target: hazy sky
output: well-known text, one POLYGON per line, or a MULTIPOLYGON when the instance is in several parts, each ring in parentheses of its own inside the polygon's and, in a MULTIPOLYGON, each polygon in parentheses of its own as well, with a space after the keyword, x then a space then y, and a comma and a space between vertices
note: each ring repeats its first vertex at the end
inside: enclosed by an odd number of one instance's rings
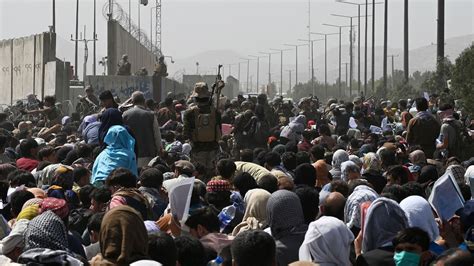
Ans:
MULTIPOLYGON (((211 50, 232 50, 244 56, 273 48, 282 48, 284 43, 296 43, 298 38, 308 38, 308 0, 258 0, 248 1, 226 0, 211 1, 207 0, 162 0, 163 53, 171 55, 177 60, 211 50)), ((47 25, 51 25, 51 0, 0 0, 0 39, 24 36, 49 30, 47 25)), ((437 0, 410 0, 410 49, 436 42, 437 0)), ((446 38, 474 33, 474 0, 446 0, 446 38)), ((336 30, 322 25, 322 23, 349 24, 349 19, 331 17, 331 12, 347 15, 357 15, 357 6, 341 4, 333 0, 311 0, 311 30, 319 32, 332 32, 336 30)), ((57 22, 57 34, 67 43, 75 28, 75 0, 56 0, 57 22)), ((390 0, 389 13, 389 46, 393 48, 403 48, 403 0, 390 0)), ((106 55, 106 21, 102 14, 102 9, 107 0, 97 0, 97 9, 98 57, 106 55)), ((86 24, 88 37, 92 37, 93 0, 80 0, 80 30, 86 24)), ((383 45, 383 5, 378 5, 376 19, 376 45, 383 45)), ((141 18, 142 26, 147 33, 150 29, 150 6, 154 5, 155 0, 150 0, 150 5, 141 8, 141 18)), ((72 43, 58 47, 58 57, 73 61, 74 52, 72 43)), ((132 17, 136 24, 138 0, 132 0, 132 17)), ((117 0, 124 8, 128 10, 128 0, 117 0)), ((338 45, 336 37, 327 44, 332 47, 338 45)), ((366 1, 360 0, 351 0, 360 3, 366 1)), ((344 40, 348 40, 347 32, 344 40)), ((363 7, 362 15, 366 11, 363 7)), ((354 19, 355 25, 358 19, 354 19)))

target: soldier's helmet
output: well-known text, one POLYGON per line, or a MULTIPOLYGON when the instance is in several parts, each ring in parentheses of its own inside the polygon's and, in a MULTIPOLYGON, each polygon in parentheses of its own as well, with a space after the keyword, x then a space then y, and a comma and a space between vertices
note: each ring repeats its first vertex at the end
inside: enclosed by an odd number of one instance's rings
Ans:
POLYGON ((208 86, 205 82, 199 82, 195 84, 193 93, 191 96, 191 97, 196 98, 209 98, 210 96, 210 94, 208 86))

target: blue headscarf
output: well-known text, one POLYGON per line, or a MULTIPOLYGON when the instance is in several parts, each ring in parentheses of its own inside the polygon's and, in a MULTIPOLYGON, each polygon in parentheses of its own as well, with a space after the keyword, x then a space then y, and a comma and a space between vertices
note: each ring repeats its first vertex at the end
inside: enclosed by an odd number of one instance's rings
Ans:
POLYGON ((108 131, 106 135, 104 141, 107 146, 99 155, 94 162, 93 168, 92 183, 99 181, 104 181, 112 171, 120 167, 128 169, 136 176, 138 177, 136 157, 134 150, 135 140, 130 134, 124 126, 113 126, 108 129, 108 131))
POLYGON ((119 125, 124 125, 123 121, 122 114, 118 109, 114 108, 110 108, 105 110, 102 114, 100 118, 101 124, 99 128, 99 141, 101 144, 104 143, 104 139, 106 136, 108 131, 112 126, 119 125))

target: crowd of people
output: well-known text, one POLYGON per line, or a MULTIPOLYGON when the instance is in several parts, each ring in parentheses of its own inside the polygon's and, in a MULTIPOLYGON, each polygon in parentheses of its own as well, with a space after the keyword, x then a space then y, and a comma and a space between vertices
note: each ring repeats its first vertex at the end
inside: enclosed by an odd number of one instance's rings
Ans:
MULTIPOLYGON (((7 113, 0 113, 0 265, 174 265, 187 266, 216 265, 253 266, 294 265, 474 265, 474 156, 470 131, 474 127, 450 97, 405 99, 395 103, 357 97, 346 102, 330 98, 323 107, 315 96, 299 99, 297 103, 278 97, 270 102, 264 93, 254 98, 240 95, 236 99, 216 98, 205 83, 197 83, 188 99, 167 98, 160 104, 136 91, 126 103, 119 105, 110 91, 103 91, 96 97, 92 88, 87 86, 85 102, 101 108, 84 108, 70 116, 64 116, 56 106, 54 96, 47 96, 37 109, 23 111, 21 116, 12 120, 7 113)), ((221 89, 226 85, 218 82, 214 85, 221 89)))

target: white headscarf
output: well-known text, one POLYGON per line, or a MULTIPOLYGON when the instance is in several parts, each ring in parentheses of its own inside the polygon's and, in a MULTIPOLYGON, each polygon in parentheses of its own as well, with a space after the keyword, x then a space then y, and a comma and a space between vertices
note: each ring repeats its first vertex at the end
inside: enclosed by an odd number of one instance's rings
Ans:
POLYGON ((359 173, 360 172, 360 168, 352 161, 348 160, 350 161, 346 161, 341 164, 341 179, 347 182, 348 180, 348 175, 351 169, 352 170, 358 169, 359 173))
POLYGON ((361 212, 360 205, 365 202, 369 201, 371 202, 378 198, 378 194, 371 188, 365 185, 360 185, 355 188, 353 192, 347 199, 344 210, 344 217, 346 224, 348 228, 352 228, 354 226, 361 229, 361 212))
POLYGON ((400 206, 403 210, 408 220, 409 227, 418 227, 427 232, 429 236, 431 241, 435 241, 439 236, 439 230, 434 216, 430 205, 427 200, 422 197, 414 195, 416 196, 410 196, 406 198, 400 202, 400 206))
POLYGON ((469 184, 471 192, 471 199, 474 199, 474 165, 472 165, 468 167, 464 175, 466 184, 469 184))
POLYGON ((350 246, 354 238, 352 233, 343 222, 336 218, 327 216, 324 216, 316 221, 310 223, 308 230, 305 235, 304 241, 299 250, 299 257, 300 261, 312 261, 323 266, 335 265, 342 266, 351 265, 349 258, 350 254, 350 246))

